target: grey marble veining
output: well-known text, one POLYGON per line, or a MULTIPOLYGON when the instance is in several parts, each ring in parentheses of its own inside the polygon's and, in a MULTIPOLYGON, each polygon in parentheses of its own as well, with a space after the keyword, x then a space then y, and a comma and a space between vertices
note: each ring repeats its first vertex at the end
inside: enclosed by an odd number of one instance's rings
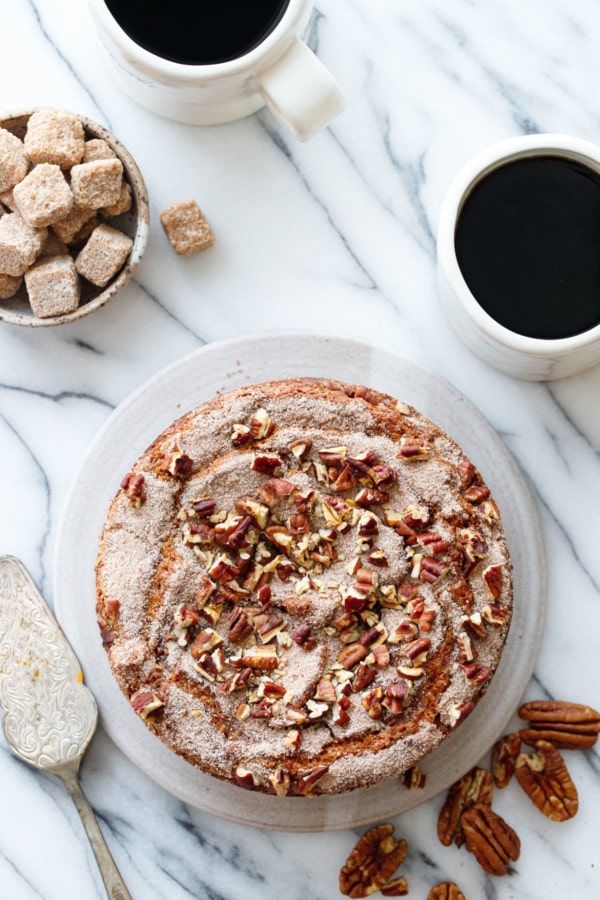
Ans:
MULTIPOLYGON (((148 184, 153 218, 148 249, 133 283, 106 308, 74 325, 55 329, 0 328, 0 551, 20 556, 52 602, 52 554, 58 518, 69 485, 87 446, 115 406, 156 370, 206 342, 241 334, 288 328, 311 329, 378 341, 441 373, 483 411, 522 466, 540 512, 548 559, 548 608, 545 635, 527 698, 565 698, 600 706, 600 553, 600 365, 577 377, 544 385, 523 383, 499 374, 471 355, 454 335, 436 299, 434 262, 437 219, 446 188, 463 161, 490 142, 521 133, 556 130, 600 143, 600 4, 595 0, 377 0, 320 0, 309 39, 343 86, 349 109, 328 130, 304 146, 283 133, 266 111, 226 127, 198 128, 160 120, 119 94, 107 74, 83 0, 0 0, 4 37, 0 62, 3 107, 8 110, 44 105, 75 109, 111 127, 135 155, 148 184), (180 259, 171 252, 158 222, 159 210, 184 197, 196 196, 218 235, 214 248, 196 258, 180 259)), ((135 900, 307 898, 329 900, 338 896, 337 873, 358 835, 352 832, 312 835, 268 833, 217 820, 174 799, 137 770, 99 730, 82 768, 82 782, 135 900)), ((441 847, 435 834, 441 796, 396 819, 397 833, 408 840, 409 854, 403 866, 412 897, 423 899, 437 880, 456 880, 469 900, 545 900, 567 896, 590 900, 600 896, 600 766, 597 750, 566 755, 580 794, 580 811, 573 821, 558 825, 542 817, 515 783, 497 795, 495 806, 522 836, 522 856, 505 879, 487 878, 466 851, 441 847)), ((95 900, 104 894, 74 808, 60 784, 36 774, 14 759, 0 739, 0 900, 95 900)))

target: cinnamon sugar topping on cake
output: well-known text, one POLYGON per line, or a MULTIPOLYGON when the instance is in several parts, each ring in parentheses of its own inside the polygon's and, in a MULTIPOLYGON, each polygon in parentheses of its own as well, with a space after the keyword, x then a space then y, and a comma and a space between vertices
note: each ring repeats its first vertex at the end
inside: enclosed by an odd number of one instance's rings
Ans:
POLYGON ((370 390, 324 380, 298 379, 240 389, 193 410, 159 436, 126 477, 109 511, 98 556, 98 614, 104 631, 112 634, 106 649, 120 686, 151 729, 176 752, 209 773, 243 786, 284 796, 340 792, 395 776, 418 764, 473 707, 497 667, 510 621, 512 595, 510 565, 500 521, 481 507, 491 492, 451 439, 412 408, 370 390), (143 650, 130 666, 119 662, 134 636, 143 650))

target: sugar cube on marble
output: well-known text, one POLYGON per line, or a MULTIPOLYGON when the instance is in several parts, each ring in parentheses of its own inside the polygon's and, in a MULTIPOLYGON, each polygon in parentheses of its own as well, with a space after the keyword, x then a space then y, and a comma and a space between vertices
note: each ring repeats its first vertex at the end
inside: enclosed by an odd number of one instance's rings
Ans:
POLYGON ((159 216, 164 229, 176 253, 180 255, 189 255, 206 249, 214 243, 214 234, 204 215, 198 205, 193 199, 181 201, 166 209, 159 216))

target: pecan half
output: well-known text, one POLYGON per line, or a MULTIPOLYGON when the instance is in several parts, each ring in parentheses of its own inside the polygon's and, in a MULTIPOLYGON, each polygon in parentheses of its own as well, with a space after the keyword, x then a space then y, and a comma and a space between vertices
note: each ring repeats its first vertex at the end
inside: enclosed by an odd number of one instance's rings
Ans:
POLYGON ((316 785, 329 771, 329 766, 324 765, 313 768, 307 772, 301 773, 298 782, 295 787, 297 794, 309 797, 313 796, 313 790, 316 785))
POLYGON ((489 874, 500 876, 506 874, 510 860, 516 861, 520 855, 520 839, 516 833, 501 816, 497 814, 487 805, 478 803, 464 814, 462 823, 464 831, 467 850, 473 853, 481 866, 489 874))
POLYGON ((403 840, 396 842, 394 838, 394 825, 384 824, 371 829, 361 837, 340 872, 339 881, 340 893, 353 898, 361 898, 366 897, 380 890, 386 884, 405 858, 407 851, 407 844, 403 840))
POLYGON ((553 821, 566 821, 574 816, 578 809, 578 795, 561 755, 555 747, 547 741, 540 740, 533 743, 536 753, 532 754, 523 753, 518 756, 515 768, 515 775, 519 783, 540 811, 553 821))
POLYGON ((547 740, 559 749, 587 749, 595 744, 600 730, 600 714, 588 706, 562 701, 533 701, 522 706, 519 711, 521 718, 529 721, 530 728, 521 732, 522 739, 529 743, 538 740, 547 740))
POLYGON ((491 806, 493 789, 492 780, 489 772, 485 769, 474 767, 450 788, 446 799, 440 811, 437 826, 438 837, 443 846, 450 846, 454 840, 457 846, 463 845, 465 838, 462 827, 463 814, 476 804, 491 806))
POLYGON ((516 761, 521 749, 521 737, 519 733, 513 733, 504 736, 497 741, 492 750, 491 767, 492 776, 496 787, 502 789, 508 785, 514 773, 516 761))
POLYGON ((465 896, 454 882, 442 882, 433 886, 427 896, 427 900, 465 900, 465 896))
POLYGON ((151 691, 143 690, 139 690, 130 697, 130 704, 136 713, 145 719, 154 712, 165 705, 162 699, 156 694, 151 691))
POLYGON ((231 612, 228 619, 229 631, 229 640, 233 643, 241 643, 245 642, 252 632, 253 629, 245 613, 240 608, 234 608, 231 612))

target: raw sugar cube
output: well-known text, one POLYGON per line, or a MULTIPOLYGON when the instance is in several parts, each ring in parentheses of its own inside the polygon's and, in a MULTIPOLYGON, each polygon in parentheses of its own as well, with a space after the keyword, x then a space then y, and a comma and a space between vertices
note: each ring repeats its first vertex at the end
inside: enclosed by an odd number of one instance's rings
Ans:
POLYGON ((114 217, 126 213, 131 209, 132 201, 131 186, 124 180, 123 180, 119 199, 112 205, 101 208, 100 212, 106 216, 114 217))
POLYGON ((63 169, 67 169, 79 163, 83 155, 85 139, 83 127, 77 118, 69 113, 56 110, 40 110, 32 114, 28 122, 26 134, 24 140, 25 151, 29 159, 34 163, 45 163, 56 164, 63 169))
POLYGON ((105 140, 98 138, 93 138, 85 142, 83 156, 80 162, 85 163, 101 159, 115 158, 116 154, 105 140))
POLYGON ((78 307, 80 292, 80 284, 72 257, 66 255, 58 255, 41 259, 25 273, 25 282, 31 306, 35 315, 41 318, 60 315, 74 311, 78 307))
POLYGON ((98 226, 93 232, 87 243, 76 259, 76 266, 78 273, 95 285, 103 288, 118 271, 122 266, 129 255, 133 244, 129 237, 116 229, 104 224, 98 226))
POLYGON ((50 225, 66 216, 73 206, 73 196, 70 188, 59 166, 45 163, 36 166, 13 190, 14 200, 18 210, 26 221, 33 227, 44 227, 50 225))
POLYGON ((76 236, 85 224, 95 217, 95 210, 85 207, 80 206, 76 203, 74 203, 71 210, 66 217, 53 224, 53 229, 60 239, 67 244, 74 243, 76 236))
POLYGON ((5 300, 11 298, 18 290, 22 282, 22 276, 13 276, 4 274, 0 274, 0 299, 5 300))
POLYGON ((6 129, 0 127, 0 193, 7 191, 24 178, 29 168, 29 162, 25 152, 23 142, 6 129))
POLYGON ((33 263, 39 254, 47 234, 47 228, 36 229, 31 227, 18 213, 8 213, 0 218, 0 272, 14 276, 22 275, 33 263))
POLYGON ((180 255, 186 255, 195 253, 210 247, 214 242, 214 234, 201 210, 193 199, 188 199, 177 203, 163 211, 160 216, 162 225, 176 253, 180 255))
POLYGON ((119 200, 121 192, 123 168, 121 163, 117 158, 112 159, 101 159, 76 165, 71 170, 71 187, 75 200, 80 206, 96 209, 114 204, 119 200))

